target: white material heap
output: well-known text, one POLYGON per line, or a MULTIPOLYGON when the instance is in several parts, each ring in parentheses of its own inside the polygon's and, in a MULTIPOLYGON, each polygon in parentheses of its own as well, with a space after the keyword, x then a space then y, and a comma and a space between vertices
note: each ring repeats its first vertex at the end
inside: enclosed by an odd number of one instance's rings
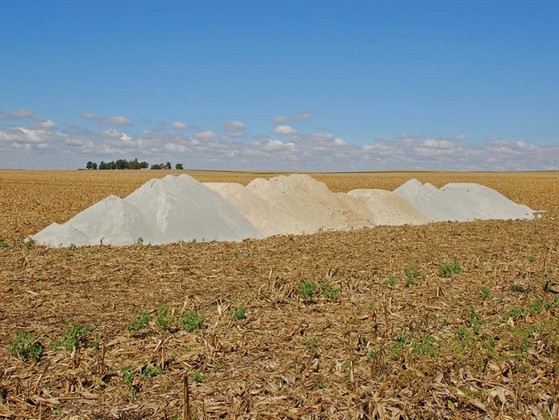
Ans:
POLYGON ((469 221, 477 219, 534 219, 534 212, 526 206, 515 203, 494 190, 483 185, 450 183, 439 189, 430 184, 424 184, 414 179, 407 181, 393 192, 374 189, 359 189, 344 193, 334 193, 325 184, 305 175, 277 176, 269 180, 255 179, 246 186, 232 183, 201 183, 188 175, 172 176, 151 180, 123 199, 112 195, 86 209, 62 225, 54 223, 29 238, 40 244, 56 247, 99 245, 165 244, 183 241, 239 241, 250 238, 258 239, 279 234, 309 234, 322 230, 342 230, 380 225, 413 225, 441 221, 469 221))

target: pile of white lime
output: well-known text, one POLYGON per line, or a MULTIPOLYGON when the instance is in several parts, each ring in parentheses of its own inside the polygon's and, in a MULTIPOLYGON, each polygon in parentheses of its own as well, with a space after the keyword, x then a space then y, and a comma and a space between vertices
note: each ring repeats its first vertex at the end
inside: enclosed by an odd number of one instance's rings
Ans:
POLYGON ((160 179, 152 179, 124 199, 112 195, 86 209, 63 224, 54 223, 29 238, 37 243, 54 247, 101 245, 167 244, 183 241, 239 241, 250 238, 259 239, 274 235, 289 234, 309 234, 326 230, 344 230, 382 225, 422 224, 439 221, 468 221, 478 219, 534 219, 534 211, 523 205, 515 203, 491 188, 477 184, 448 184, 440 189, 413 179, 393 191, 373 189, 359 189, 344 193, 334 193, 324 184, 307 175, 278 176, 269 180, 255 179, 246 186, 234 183, 201 183, 186 174, 175 177, 170 175, 160 179))

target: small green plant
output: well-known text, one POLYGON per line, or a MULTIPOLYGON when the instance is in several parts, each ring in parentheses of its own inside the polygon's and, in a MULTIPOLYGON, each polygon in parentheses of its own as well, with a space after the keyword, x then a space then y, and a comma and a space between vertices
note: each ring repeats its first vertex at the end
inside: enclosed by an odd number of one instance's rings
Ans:
POLYGON ((303 335, 303 340, 309 352, 314 355, 317 353, 322 344, 319 339, 315 336, 313 335, 305 335, 304 337, 303 335))
POLYGON ((439 273, 440 277, 447 278, 449 278, 462 272, 462 268, 456 258, 453 258, 453 260, 449 262, 444 262, 439 264, 439 273))
POLYGON ((404 267, 404 273, 407 279, 407 283, 406 286, 409 287, 414 285, 417 278, 418 276, 419 278, 420 272, 414 267, 413 267, 407 266, 409 267, 404 267))
POLYGON ((397 280, 394 276, 390 276, 385 280, 385 284, 391 287, 394 287, 396 285, 397 281, 397 280))
POLYGON ((179 321, 180 325, 188 332, 194 332, 202 329, 205 321, 205 317, 199 313, 194 311, 188 311, 183 313, 179 321))
POLYGON ((127 385, 132 385, 135 376, 131 365, 128 365, 121 369, 122 381, 124 383, 127 385))
POLYGON ((472 329, 475 335, 479 335, 481 332, 481 326, 485 323, 482 318, 481 316, 482 315, 477 312, 473 306, 471 306, 467 308, 466 315, 469 325, 472 329))
POLYGON ((533 262, 536 261, 537 257, 533 255, 529 255, 527 258, 529 262, 533 262))
POLYGON ((2 239, 0 239, 0 248, 7 248, 8 246, 7 242, 2 239))
POLYGON ((524 308, 520 307, 515 307, 511 309, 510 309, 508 313, 508 316, 514 320, 523 319, 525 316, 526 312, 524 308))
POLYGON ((316 283, 310 280, 306 280, 302 282, 301 282, 298 287, 298 293, 301 298, 306 301, 310 301, 314 299, 317 295, 318 287, 316 283))
POLYGON ((234 260, 235 259, 239 259, 240 257, 240 252, 237 250, 236 249, 233 253, 234 260))
POLYGON ((194 374, 194 378, 195 382, 200 383, 201 383, 204 381, 204 377, 201 371, 197 369, 195 369, 193 370, 194 374))
POLYGON ((240 321, 246 318, 246 308, 244 307, 234 307, 233 309, 232 307, 231 315, 232 319, 236 321, 240 321))
POLYGON ((134 312, 132 318, 127 325, 128 331, 135 332, 139 331, 147 327, 150 321, 150 313, 146 310, 142 308, 137 308, 134 312))
POLYGON ((480 287, 480 291, 482 298, 483 299, 487 299, 491 297, 492 296, 492 292, 491 291, 488 287, 484 286, 482 286, 480 287))
POLYGON ((436 357, 435 356, 439 348, 439 346, 436 341, 435 337, 425 333, 422 333, 419 340, 413 343, 412 348, 412 355, 421 357, 422 356, 436 357))
POLYGON ((89 334, 93 329, 93 325, 81 325, 76 323, 72 323, 67 329, 61 339, 53 342, 53 347, 58 350, 58 349, 63 349, 70 352, 76 350, 85 346, 87 342, 89 334))
POLYGON ((147 379, 150 379, 162 373, 163 369, 159 367, 156 367, 152 365, 146 365, 141 371, 141 376, 147 379))
POLYGON ((543 309, 544 307, 544 303, 542 299, 538 297, 537 299, 531 302, 528 306, 528 310, 531 316, 532 315, 536 315, 540 313, 543 309))
POLYGON ((331 300, 337 301, 339 298, 341 294, 341 289, 339 288, 335 288, 331 283, 327 282, 326 282, 321 285, 321 293, 327 298, 331 300))
POLYGON ((175 327, 176 321, 171 312, 169 305, 163 304, 159 307, 157 316, 155 320, 155 323, 159 331, 163 332, 167 332, 171 331, 175 327))
POLYGON ((30 360, 36 363, 41 358, 44 348, 40 342, 28 331, 19 331, 16 338, 9 343, 7 349, 7 353, 11 356, 17 357, 24 361, 30 360))
POLYGON ((31 248, 32 247, 36 244, 36 240, 30 237, 28 237, 28 238, 24 240, 24 244, 27 248, 31 248))
POLYGON ((141 237, 139 237, 136 241, 136 245, 139 246, 143 246, 144 244, 144 239, 141 237))

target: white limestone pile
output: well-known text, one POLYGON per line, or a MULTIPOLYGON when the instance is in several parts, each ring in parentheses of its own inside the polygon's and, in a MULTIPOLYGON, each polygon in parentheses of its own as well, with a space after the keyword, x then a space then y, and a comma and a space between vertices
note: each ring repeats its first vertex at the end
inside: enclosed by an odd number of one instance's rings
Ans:
POLYGON ((419 210, 408 203, 407 201, 391 191, 376 189, 356 189, 348 192, 349 196, 363 200, 366 204, 372 216, 373 223, 377 225, 389 225, 396 226, 409 224, 410 225, 416 225, 425 224, 433 221, 419 210))
POLYGON ((184 241, 238 241, 249 238, 261 238, 265 236, 257 229, 227 201, 217 193, 188 175, 182 175, 178 177, 167 176, 162 179, 152 179, 124 199, 111 196, 85 210, 62 225, 53 224, 30 238, 41 244, 53 246, 112 245, 131 245, 140 241, 146 244, 163 244, 184 241))
POLYGON ((263 199, 241 184, 235 183, 205 183, 204 185, 220 194, 225 199, 230 203, 242 214, 260 231, 267 236, 286 234, 299 234, 304 232, 308 229, 303 222, 298 220, 282 210, 263 199))
POLYGON ((469 220, 494 220, 492 219, 504 220, 525 219, 529 220, 534 219, 534 211, 524 205, 516 203, 506 197, 493 189, 486 186, 475 183, 448 183, 440 189, 444 195, 447 201, 452 202, 459 203, 469 220))
POLYGON ((334 193, 323 183, 318 181, 307 175, 295 174, 287 176, 278 176, 269 180, 261 179, 254 179, 246 187, 254 194, 299 222, 303 229, 297 233, 309 234, 322 230, 343 230, 372 225, 372 218, 365 203, 344 193, 334 193))
POLYGON ((434 221, 451 221, 494 220, 533 219, 535 212, 526 206, 512 201, 493 189, 476 183, 450 183, 439 189, 428 183, 424 184, 415 179, 411 179, 393 191, 434 221))

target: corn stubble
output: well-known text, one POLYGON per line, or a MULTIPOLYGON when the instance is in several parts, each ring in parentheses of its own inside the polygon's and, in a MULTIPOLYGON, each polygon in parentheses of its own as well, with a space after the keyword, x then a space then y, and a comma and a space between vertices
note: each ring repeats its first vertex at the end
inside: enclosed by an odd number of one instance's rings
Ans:
MULTIPOLYGON (((290 236, 238 243, 184 243, 164 246, 96 247, 55 249, 23 244, 23 239, 54 221, 61 223, 111 193, 124 197, 152 177, 169 174, 152 171, 90 172, 0 171, 0 238, 5 246, 0 247, 0 416, 35 418, 81 417, 86 418, 212 418, 221 417, 282 418, 494 418, 559 417, 559 233, 556 173, 412 173, 312 174, 338 192, 362 188, 392 189, 413 177, 440 187, 447 182, 480 182, 515 200, 546 213, 534 221, 492 221, 375 228, 345 232, 325 232, 307 236, 290 236), (159 328, 155 320, 160 307, 168 307, 168 316, 178 320, 194 312, 205 319, 200 329, 159 328), (62 351, 52 345, 63 338, 69 324, 92 326, 85 345, 62 351), (18 356, 13 343, 24 330, 41 343, 40 358, 18 356), (128 331, 137 308, 148 308, 154 317, 138 333, 128 331), (312 299, 302 296, 298 287, 307 280, 317 285, 312 299), (440 267, 455 261, 461 268, 447 277, 440 267), (247 315, 239 321, 230 314, 242 305, 247 315), (405 268, 413 267, 419 273, 410 285, 405 268)), ((252 178, 275 174, 193 172, 198 180, 248 183, 252 178)))

